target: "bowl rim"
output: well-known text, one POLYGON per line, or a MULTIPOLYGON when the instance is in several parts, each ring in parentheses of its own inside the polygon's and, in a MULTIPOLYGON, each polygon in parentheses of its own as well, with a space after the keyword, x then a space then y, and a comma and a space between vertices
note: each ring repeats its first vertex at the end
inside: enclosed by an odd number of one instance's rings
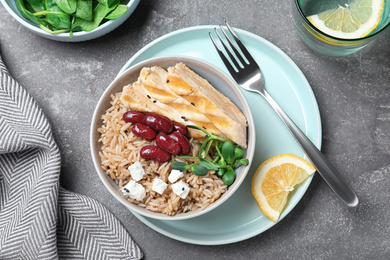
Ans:
POLYGON ((96 171, 104 185, 113 196, 128 209, 146 217, 162 220, 181 220, 193 218, 204 214, 216 208, 228 200, 240 186, 246 177, 254 156, 256 137, 256 133, 254 130, 254 121, 251 110, 247 101, 240 88, 231 77, 214 65, 204 60, 183 55, 177 55, 173 56, 164 56, 147 59, 137 63, 131 66, 115 78, 105 90, 101 96, 95 108, 92 118, 90 128, 90 149, 93 163, 96 171), (95 126, 101 120, 102 112, 106 111, 102 109, 106 100, 113 92, 117 85, 128 75, 140 70, 142 67, 151 66, 155 63, 169 61, 173 64, 179 62, 197 64, 204 66, 219 78, 226 81, 235 88, 243 107, 247 112, 246 116, 248 124, 247 132, 251 135, 248 139, 248 146, 246 150, 246 156, 249 160, 249 165, 240 167, 240 177, 236 179, 234 183, 228 188, 229 192, 225 192, 223 195, 204 210, 198 209, 189 214, 187 213, 182 213, 172 216, 167 215, 163 213, 155 212, 148 210, 130 202, 121 195, 118 188, 114 189, 112 184, 114 181, 101 168, 98 153, 100 149, 95 144, 97 135, 99 135, 95 126))
POLYGON ((90 40, 104 35, 108 33, 116 28, 124 22, 133 12, 138 5, 141 0, 131 0, 127 3, 128 9, 124 15, 116 19, 107 21, 96 28, 90 31, 81 31, 72 33, 72 38, 69 37, 69 33, 50 34, 42 29, 38 26, 27 21, 19 12, 15 12, 9 4, 7 0, 0 0, 0 1, 9 14, 18 22, 28 29, 36 34, 48 39, 60 41, 73 42, 90 40))

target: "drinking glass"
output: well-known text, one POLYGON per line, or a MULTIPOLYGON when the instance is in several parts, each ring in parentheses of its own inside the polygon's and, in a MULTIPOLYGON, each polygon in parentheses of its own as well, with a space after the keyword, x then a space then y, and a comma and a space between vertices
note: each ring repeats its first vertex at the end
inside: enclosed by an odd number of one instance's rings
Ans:
POLYGON ((390 0, 385 0, 385 4, 383 9, 381 21, 374 31, 365 37, 354 39, 343 39, 331 36, 321 31, 311 24, 307 18, 309 16, 326 10, 321 10, 321 6, 325 6, 326 9, 331 5, 337 7, 337 4, 340 4, 340 0, 293 0, 292 15, 294 25, 299 36, 307 46, 320 53, 333 56, 341 56, 353 53, 363 48, 369 44, 381 34, 390 24, 390 0), (320 5, 322 1, 324 4, 320 5))

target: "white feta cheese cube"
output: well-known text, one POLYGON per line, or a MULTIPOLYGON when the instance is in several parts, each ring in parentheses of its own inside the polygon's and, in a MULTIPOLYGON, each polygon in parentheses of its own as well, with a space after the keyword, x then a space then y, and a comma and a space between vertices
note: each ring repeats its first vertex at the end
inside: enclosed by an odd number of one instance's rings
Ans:
POLYGON ((182 180, 176 183, 171 185, 172 189, 175 194, 179 196, 183 199, 184 199, 188 196, 190 189, 186 183, 185 184, 182 180))
POLYGON ((138 181, 142 180, 145 173, 144 168, 143 170, 142 164, 138 161, 128 167, 128 169, 130 172, 133 179, 133 180, 138 181))
POLYGON ((135 199, 139 201, 141 201, 145 198, 146 194, 145 188, 140 184, 136 183, 134 180, 130 180, 130 182, 123 187, 122 190, 123 194, 126 195, 130 196, 130 198, 135 199))
POLYGON ((168 178, 168 180, 172 183, 176 182, 178 179, 183 177, 184 175, 184 173, 178 170, 174 169, 173 169, 170 174, 168 178))
POLYGON ((159 178, 155 178, 153 182, 152 189, 154 191, 160 194, 164 194, 163 193, 168 186, 168 184, 163 181, 163 180, 159 178))

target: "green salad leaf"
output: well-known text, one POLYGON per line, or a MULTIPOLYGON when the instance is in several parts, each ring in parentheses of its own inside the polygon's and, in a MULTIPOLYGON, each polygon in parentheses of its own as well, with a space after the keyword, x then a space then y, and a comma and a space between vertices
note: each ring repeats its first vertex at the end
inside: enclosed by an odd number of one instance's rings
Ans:
POLYGON ((62 9, 65 13, 69 14, 73 14, 76 10, 77 6, 77 0, 55 0, 56 4, 57 2, 58 7, 62 9))
POLYGON ((116 19, 124 15, 128 9, 127 5, 120 3, 120 0, 15 0, 16 5, 22 16, 37 24, 42 29, 52 34, 56 34, 65 32, 69 32, 70 37, 72 37, 72 33, 78 31, 90 31, 97 28, 106 21, 116 19))
POLYGON ((120 4, 118 6, 105 17, 105 19, 113 20, 118 18, 125 14, 127 11, 128 7, 126 5, 120 4))
POLYGON ((93 19, 93 1, 91 0, 77 0, 77 7, 76 11, 74 15, 79 18, 83 19, 87 21, 92 21, 93 19))

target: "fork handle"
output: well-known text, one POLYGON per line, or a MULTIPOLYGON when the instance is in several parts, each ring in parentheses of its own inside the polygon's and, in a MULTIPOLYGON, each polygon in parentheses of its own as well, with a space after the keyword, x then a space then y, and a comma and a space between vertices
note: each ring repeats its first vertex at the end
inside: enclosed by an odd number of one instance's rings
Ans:
POLYGON ((357 206, 359 201, 357 196, 353 190, 348 184, 339 172, 326 158, 321 152, 309 139, 291 119, 282 109, 270 95, 264 89, 264 92, 260 93, 273 108, 282 120, 294 137, 309 159, 316 168, 318 172, 331 188, 347 206, 352 207, 357 206))

